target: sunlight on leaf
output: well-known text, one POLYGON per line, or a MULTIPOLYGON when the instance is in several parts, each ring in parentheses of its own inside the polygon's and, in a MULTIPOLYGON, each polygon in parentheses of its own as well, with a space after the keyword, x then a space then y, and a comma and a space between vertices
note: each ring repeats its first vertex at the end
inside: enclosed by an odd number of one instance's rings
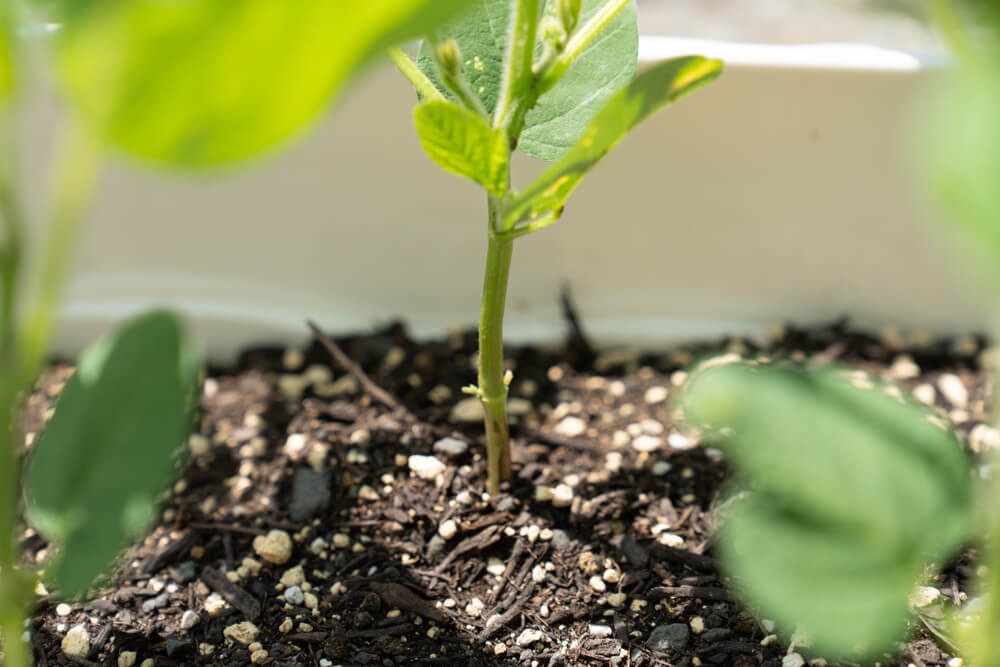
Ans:
POLYGON ((427 33, 462 7, 467 0, 369 0, 360 3, 317 0, 110 0, 104 2, 62 3, 65 25, 58 42, 58 62, 63 85, 77 108, 105 137, 124 150, 152 161, 188 167, 219 165, 242 159, 277 145, 313 121, 360 66, 389 45, 427 33))
POLYGON ((506 134, 501 130, 494 130, 481 116, 448 101, 430 101, 422 104, 415 109, 415 123, 417 132, 423 147, 428 156, 443 169, 480 183, 496 196, 502 196, 506 189, 508 151, 506 134))
POLYGON ((811 371, 790 364, 760 365, 738 362, 710 365, 694 371, 676 402, 688 424, 701 432, 706 442, 721 448, 750 492, 736 504, 720 531, 718 550, 724 566, 749 601, 789 632, 796 629, 808 636, 817 649, 839 655, 871 655, 888 647, 901 635, 908 613, 908 597, 928 564, 947 557, 969 536, 969 466, 955 434, 939 415, 861 372, 834 367, 811 371))
POLYGON ((155 497, 171 479, 175 452, 187 436, 195 395, 198 366, 181 325, 173 315, 155 311, 134 320, 115 333, 102 338, 82 354, 77 372, 70 378, 58 400, 54 414, 35 444, 26 469, 27 510, 32 523, 65 553, 49 571, 59 592, 71 596, 84 591, 107 567, 125 541, 147 526, 153 514, 155 497))
MULTIPOLYGON (((577 141, 605 101, 630 82, 635 74, 638 43, 635 3, 631 1, 578 58, 555 87, 544 95, 527 115, 517 148, 530 156, 549 161, 558 159, 577 141)), ((506 40, 514 0, 476 0, 470 11, 443 27, 440 34, 456 39, 464 58, 463 72, 475 92, 492 114, 499 94, 506 40)), ((421 47, 417 63, 427 76, 443 91, 430 47, 426 41, 421 47)), ((578 25, 582 25, 605 4, 605 0, 583 0, 578 25)), ((550 0, 546 12, 555 13, 555 0, 550 0)))
POLYGON ((644 120, 678 98, 713 80, 722 72, 722 62, 698 56, 690 56, 664 61, 643 72, 609 100, 595 117, 572 149, 540 176, 523 192, 516 195, 506 208, 504 230, 510 230, 518 223, 561 208, 586 173, 604 157, 632 129, 644 120))

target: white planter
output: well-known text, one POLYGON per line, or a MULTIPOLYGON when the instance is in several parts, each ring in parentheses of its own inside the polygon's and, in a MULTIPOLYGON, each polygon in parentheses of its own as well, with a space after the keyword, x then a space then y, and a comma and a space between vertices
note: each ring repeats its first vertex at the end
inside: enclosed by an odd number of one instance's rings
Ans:
MULTIPOLYGON (((640 45, 643 62, 690 52, 722 57, 729 63, 721 79, 652 119, 616 149, 574 194, 559 225, 517 242, 506 323, 509 341, 553 341, 564 334, 557 298, 562 283, 569 284, 586 328, 597 340, 659 346, 669 340, 732 331, 757 332, 776 320, 816 321, 848 313, 867 326, 897 325, 950 331, 975 329, 983 322, 928 237, 918 189, 908 165, 907 118, 933 69, 910 55, 860 46, 769 47, 646 37, 640 45)), ((476 187, 435 167, 423 154, 411 126, 415 98, 406 82, 389 66, 371 70, 320 125, 277 159, 204 180, 172 176, 119 162, 109 167, 94 208, 59 327, 59 351, 71 353, 114 321, 149 305, 170 305, 188 314, 213 356, 226 355, 246 342, 306 340, 306 317, 333 331, 361 330, 401 317, 416 335, 438 335, 451 326, 476 323, 485 246, 485 201, 476 187)), ((537 167, 529 164, 514 176, 522 185, 537 167)))

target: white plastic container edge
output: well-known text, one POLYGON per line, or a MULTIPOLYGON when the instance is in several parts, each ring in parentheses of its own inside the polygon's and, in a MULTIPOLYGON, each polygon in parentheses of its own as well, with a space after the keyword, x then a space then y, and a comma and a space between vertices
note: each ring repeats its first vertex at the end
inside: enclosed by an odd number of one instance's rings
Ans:
MULTIPOLYGON (((661 347, 673 341, 738 332, 756 336, 776 321, 816 322, 850 314, 861 327, 895 326, 950 333, 976 330, 985 323, 928 233, 930 217, 909 163, 908 117, 941 61, 864 45, 838 44, 779 46, 643 36, 640 45, 641 63, 693 52, 721 58, 728 64, 721 78, 648 121, 611 153, 573 195, 559 224, 519 241, 515 248, 506 329, 509 342, 557 342, 565 333, 557 295, 568 284, 587 332, 601 344, 661 347)), ((70 355, 121 319, 150 306, 169 306, 186 314, 211 356, 223 360, 248 343, 307 341, 306 318, 333 332, 364 331, 398 318, 418 337, 440 336, 450 327, 476 325, 485 246, 485 204, 476 186, 437 169, 422 153, 412 128, 413 95, 406 82, 388 65, 370 70, 318 126, 272 160, 200 182, 116 160, 109 167, 92 213, 60 320, 57 352, 70 355)), ((523 185, 540 167, 518 162, 515 182, 523 185)), ((33 140, 48 143, 52 128, 40 122, 33 140)))

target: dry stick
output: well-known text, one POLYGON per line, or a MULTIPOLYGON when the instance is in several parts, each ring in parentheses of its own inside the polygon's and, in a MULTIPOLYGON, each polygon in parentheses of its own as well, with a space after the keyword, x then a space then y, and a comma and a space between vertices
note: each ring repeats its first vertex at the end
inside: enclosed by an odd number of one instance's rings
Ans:
POLYGON ((373 381, 358 364, 351 360, 335 342, 327 336, 311 321, 307 320, 306 324, 310 328, 316 339, 329 353, 336 363, 345 371, 357 379, 367 394, 385 406, 393 410, 400 410, 409 416, 410 412, 389 393, 373 381))
POLYGON ((716 587, 694 586, 683 585, 681 586, 661 586, 652 588, 647 592, 647 596, 656 599, 673 596, 687 598, 699 598, 712 601, 732 601, 734 596, 726 589, 716 587))

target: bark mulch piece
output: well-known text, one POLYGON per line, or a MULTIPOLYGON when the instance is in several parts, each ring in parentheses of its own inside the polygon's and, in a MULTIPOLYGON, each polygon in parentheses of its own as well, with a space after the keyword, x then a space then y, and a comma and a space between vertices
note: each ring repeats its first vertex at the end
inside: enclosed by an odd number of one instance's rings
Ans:
MULTIPOLYGON (((568 352, 511 348, 514 479, 496 498, 485 494, 483 436, 461 387, 475 380, 474 333, 454 333, 446 340, 417 344, 397 324, 372 335, 318 341, 306 350, 248 349, 232 369, 212 369, 204 385, 200 428, 190 443, 191 453, 152 533, 122 556, 116 573, 87 601, 57 606, 55 597, 42 599, 30 626, 39 665, 489 665, 780 666, 788 648, 740 606, 712 558, 713 510, 728 472, 720 453, 688 440, 672 427, 668 401, 690 361, 711 350, 762 351, 753 341, 733 338, 648 356, 629 349, 594 351, 576 324, 568 352), (83 624, 93 647, 85 660, 64 655, 59 645, 69 628, 83 624), (423 478, 412 471, 415 455, 435 457, 439 467, 423 478)), ((920 341, 901 350, 899 336, 872 337, 852 330, 842 321, 810 329, 786 327, 766 348, 769 354, 847 362, 892 379, 937 406, 966 434, 986 420, 985 374, 980 370, 983 339, 920 341), (941 375, 957 375, 968 394, 966 400, 938 389, 941 375)), ((912 639, 881 665, 945 665, 949 659, 923 624, 914 623, 912 639)), ((36 432, 70 369, 56 365, 29 402, 27 429, 36 432)), ((966 554, 934 581, 945 597, 961 603, 973 565, 966 554)), ((29 528, 21 536, 26 560, 42 564, 47 555, 46 543, 29 528)), ((797 650, 818 666, 823 659, 800 646, 797 650)), ((986 447, 972 438, 974 453, 986 447)))

